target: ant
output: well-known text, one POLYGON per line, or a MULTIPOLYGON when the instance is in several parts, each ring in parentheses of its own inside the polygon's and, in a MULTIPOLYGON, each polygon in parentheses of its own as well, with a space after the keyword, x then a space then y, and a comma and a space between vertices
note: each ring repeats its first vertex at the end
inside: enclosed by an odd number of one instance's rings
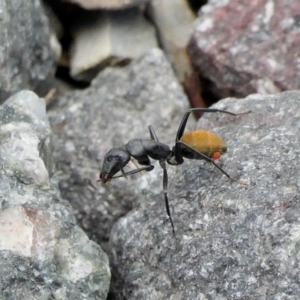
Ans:
POLYGON ((211 163, 221 171, 226 176, 231 180, 237 181, 213 161, 219 158, 227 151, 227 145, 220 137, 208 131, 202 130, 197 130, 184 133, 185 128, 189 117, 191 113, 197 111, 215 113, 224 113, 236 116, 249 113, 249 112, 238 114, 223 110, 211 108, 193 108, 186 112, 183 117, 180 124, 176 135, 175 144, 171 150, 168 145, 160 143, 152 126, 148 126, 151 139, 135 139, 131 140, 124 146, 113 148, 106 153, 100 174, 100 181, 104 183, 110 184, 111 180, 116 178, 125 177, 144 171, 152 171, 154 167, 151 163, 149 157, 158 161, 163 171, 163 190, 167 214, 171 224, 174 237, 176 237, 173 221, 171 217, 168 197, 167 193, 168 183, 168 177, 166 163, 177 166, 184 162, 183 158, 200 160, 203 159, 211 163), (142 167, 126 172, 125 173, 124 168, 128 163, 131 157, 135 158, 142 167), (114 175, 121 170, 121 175, 115 176, 114 175))

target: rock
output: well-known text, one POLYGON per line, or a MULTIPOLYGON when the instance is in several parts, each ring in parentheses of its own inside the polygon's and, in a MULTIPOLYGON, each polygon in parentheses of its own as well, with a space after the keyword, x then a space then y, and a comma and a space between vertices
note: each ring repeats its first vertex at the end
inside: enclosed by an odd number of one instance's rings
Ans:
POLYGON ((193 71, 190 60, 188 56, 186 48, 192 32, 193 24, 195 17, 186 0, 152 0, 150 3, 151 16, 157 28, 160 40, 167 57, 172 64, 181 83, 184 81, 185 77, 190 75, 193 71))
POLYGON ((72 46, 70 66, 71 70, 70 72, 72 77, 77 80, 88 81, 92 80, 101 69, 107 65, 111 65, 137 58, 149 49, 157 47, 157 44, 154 27, 148 22, 142 14, 141 10, 136 8, 119 11, 105 11, 89 12, 83 13, 83 21, 78 23, 73 30, 74 41, 72 46))
POLYGON ((48 3, 44 2, 42 2, 45 13, 47 17, 50 31, 50 42, 52 51, 53 51, 56 62, 60 62, 59 61, 62 55, 62 47, 60 43, 60 41, 63 37, 64 33, 64 29, 63 26, 58 17, 48 3))
MULTIPOLYGON (((228 151, 218 163, 231 175, 250 186, 229 181, 221 172, 206 162, 187 160, 182 166, 168 168, 171 174, 169 178, 169 195, 172 214, 177 236, 177 241, 173 238, 170 224, 166 215, 162 195, 155 190, 161 183, 161 175, 155 178, 140 197, 141 206, 134 209, 119 221, 113 229, 110 236, 111 254, 110 260, 114 278, 111 293, 112 299, 268 299, 297 299, 300 292, 298 281, 300 271, 298 262, 299 250, 299 222, 300 210, 299 201, 300 175, 299 166, 300 92, 295 91, 269 96, 255 94, 243 99, 227 99, 218 103, 215 107, 241 113, 251 110, 251 113, 235 117, 223 114, 206 114, 199 122, 198 127, 211 130, 224 138, 228 145, 228 151)), ((143 177, 138 179, 141 189, 145 189, 143 177)))
POLYGON ((230 95, 245 96, 257 92, 264 94, 271 94, 286 90, 300 89, 300 81, 298 65, 300 38, 298 17, 300 10, 298 1, 292 0, 288 4, 283 1, 259 1, 233 0, 225 1, 211 0, 208 4, 202 7, 195 25, 194 33, 190 42, 189 52, 193 62, 202 76, 212 82, 214 92, 220 99, 230 95))
MULTIPOLYGON (((78 221, 81 226, 93 240, 105 247, 108 240, 111 228, 116 220, 127 213, 132 207, 137 205, 137 200, 140 196, 141 190, 137 187, 135 178, 113 180, 111 186, 96 182, 98 178, 104 155, 113 147, 124 145, 130 140, 136 138, 149 138, 148 125, 153 125, 160 140, 170 145, 174 143, 176 130, 183 113, 188 107, 187 101, 169 65, 161 51, 153 49, 137 61, 124 68, 109 68, 100 73, 89 88, 82 91, 66 93, 56 105, 52 107, 48 114, 54 133, 54 158, 58 171, 56 175, 63 197, 71 202, 78 221)), ((147 193, 149 189, 151 178, 157 176, 161 176, 161 168, 156 164, 155 170, 137 177, 144 177, 147 193)), ((161 184, 158 189, 161 194, 161 184)))
POLYGON ((51 49, 50 35, 47 20, 41 7, 39 0, 25 1, 11 0, 13 1, 1 0, 0 3, 1 16, 0 27, 0 42, 1 48, 0 59, 1 63, 0 88, 0 103, 7 99, 10 95, 22 89, 31 89, 35 91, 40 95, 45 95, 52 86, 55 67, 54 56, 51 49))
POLYGON ((145 5, 150 0, 68 0, 69 2, 74 3, 88 10, 103 9, 122 9, 127 8, 132 6, 145 5))
POLYGON ((107 257, 100 247, 88 239, 84 233, 77 225, 69 203, 60 198, 57 191, 51 186, 48 172, 52 173, 51 140, 51 132, 45 109, 45 102, 31 91, 21 91, 8 99, 0 108, 0 200, 0 270, 0 299, 7 299, 100 299, 106 299, 110 280, 110 274, 107 257))

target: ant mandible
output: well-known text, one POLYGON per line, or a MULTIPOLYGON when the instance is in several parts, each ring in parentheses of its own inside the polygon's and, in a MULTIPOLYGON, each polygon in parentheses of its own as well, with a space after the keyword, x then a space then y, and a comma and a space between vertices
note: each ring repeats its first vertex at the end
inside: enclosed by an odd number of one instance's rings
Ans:
POLYGON ((183 158, 200 160, 203 159, 210 162, 231 180, 236 180, 213 161, 219 157, 227 151, 227 145, 220 137, 208 131, 202 130, 197 130, 184 133, 185 128, 190 114, 194 111, 217 113, 224 113, 236 116, 241 115, 246 113, 238 114, 223 110, 211 108, 193 108, 186 112, 182 119, 177 132, 175 141, 175 145, 171 150, 168 145, 159 142, 152 125, 148 126, 151 139, 135 139, 131 140, 124 146, 113 148, 106 153, 100 174, 100 178, 98 181, 109 184, 112 179, 129 176, 144 171, 152 171, 154 167, 151 163, 149 157, 158 161, 163 171, 163 190, 167 214, 169 218, 172 227, 173 235, 176 236, 173 221, 171 217, 167 192, 168 184, 168 176, 166 167, 166 163, 173 165, 179 165, 185 162, 183 158), (125 173, 124 168, 128 163, 131 157, 137 160, 142 167, 126 172, 125 173), (114 175, 121 170, 121 175, 115 176, 114 175))

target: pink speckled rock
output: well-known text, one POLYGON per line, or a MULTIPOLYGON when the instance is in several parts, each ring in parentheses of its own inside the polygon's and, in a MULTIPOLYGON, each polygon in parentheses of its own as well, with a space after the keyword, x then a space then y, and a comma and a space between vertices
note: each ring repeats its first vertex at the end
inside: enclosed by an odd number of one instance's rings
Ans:
POLYGON ((220 1, 212 0, 209 4, 203 7, 199 15, 190 43, 189 52, 196 67, 204 77, 210 79, 214 85, 215 93, 221 98, 230 95, 244 96, 254 92, 265 93, 275 93, 280 91, 298 89, 300 88, 300 66, 299 62, 300 52, 300 8, 299 1, 295 0, 288 1, 284 0, 257 0, 253 1, 239 0, 220 1))

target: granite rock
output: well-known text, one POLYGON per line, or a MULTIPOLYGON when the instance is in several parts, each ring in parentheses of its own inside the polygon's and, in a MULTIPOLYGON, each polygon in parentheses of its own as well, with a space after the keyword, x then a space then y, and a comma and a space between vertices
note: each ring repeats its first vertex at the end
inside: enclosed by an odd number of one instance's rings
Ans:
POLYGON ((1 66, 0 83, 0 103, 7 99, 10 95, 23 89, 28 89, 33 90, 41 96, 45 95, 53 85, 55 69, 55 56, 52 47, 48 23, 47 19, 41 6, 40 0, 25 1, 13 0, 9 1, 5 0, 0 0, 0 7, 1 14, 0 23, 0 43, 1 47, 0 56, 1 66))
POLYGON ((170 172, 169 185, 169 197, 177 238, 173 238, 170 224, 165 212, 162 194, 155 189, 161 184, 161 176, 152 177, 151 188, 146 187, 144 178, 137 179, 143 192, 140 197, 141 206, 134 209, 119 221, 112 230, 110 240, 111 249, 110 259, 113 275, 111 294, 112 299, 285 299, 297 299, 300 292, 298 283, 299 265, 299 201, 300 175, 299 166, 300 92, 295 91, 269 96, 254 94, 244 99, 226 99, 218 103, 215 107, 239 113, 251 110, 251 113, 235 117, 224 114, 205 114, 198 123, 198 128, 206 129, 222 136, 228 145, 228 151, 218 163, 227 172, 242 183, 232 182, 214 167, 206 162, 187 160, 182 166, 168 168, 170 172))
POLYGON ((300 89, 299 62, 299 52, 300 38, 299 21, 300 7, 297 0, 286 1, 272 0, 249 1, 243 0, 228 0, 224 1, 212 0, 201 8, 190 43, 189 52, 193 63, 203 78, 207 79, 211 82, 212 90, 220 99, 230 96, 246 96, 252 93, 271 94, 287 90, 300 89))
POLYGON ((58 192, 50 183, 50 176, 53 172, 51 145, 51 132, 45 109, 45 101, 30 91, 21 91, 8 99, 0 108, 0 254, 0 298, 9 300, 22 299, 32 300, 37 299, 106 299, 110 280, 110 273, 107 256, 96 243, 90 241, 82 230, 76 225, 76 221, 70 205, 67 201, 61 199, 58 192))

